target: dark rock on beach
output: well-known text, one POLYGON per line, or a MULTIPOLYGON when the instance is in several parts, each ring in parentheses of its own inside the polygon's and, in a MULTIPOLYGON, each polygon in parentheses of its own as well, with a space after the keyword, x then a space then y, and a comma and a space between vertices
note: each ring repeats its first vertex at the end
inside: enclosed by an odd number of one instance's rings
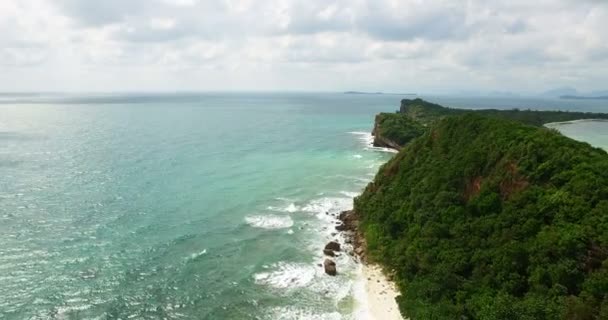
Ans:
POLYGON ((359 220, 356 211, 350 210, 341 212, 337 218, 343 223, 340 226, 341 232, 342 230, 345 238, 345 243, 353 245, 353 251, 348 253, 350 254, 358 256, 361 261, 366 261, 366 244, 364 238, 358 229, 359 224, 359 220))
POLYGON ((337 271, 335 262, 333 260, 327 259, 324 262, 324 267, 325 273, 329 274, 327 275, 333 276, 337 275, 337 271))
POLYGON ((325 250, 340 251, 341 249, 341 247, 339 243, 335 241, 331 241, 325 245, 325 250))

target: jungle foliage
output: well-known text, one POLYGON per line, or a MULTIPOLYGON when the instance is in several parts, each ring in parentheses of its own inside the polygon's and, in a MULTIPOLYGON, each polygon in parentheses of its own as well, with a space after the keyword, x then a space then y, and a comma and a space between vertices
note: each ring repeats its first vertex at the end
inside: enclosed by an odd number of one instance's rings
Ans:
POLYGON ((402 313, 413 320, 454 319, 514 320, 551 319, 608 319, 608 155, 602 150, 563 136, 554 130, 520 123, 536 124, 547 121, 563 121, 560 113, 545 114, 539 119, 537 114, 519 111, 499 114, 504 116, 448 111, 449 115, 436 113, 446 111, 432 107, 433 116, 423 117, 415 108, 401 111, 428 126, 420 136, 409 143, 392 159, 382 167, 362 195, 355 199, 355 210, 359 215, 371 258, 393 272, 401 293, 398 300, 402 313))

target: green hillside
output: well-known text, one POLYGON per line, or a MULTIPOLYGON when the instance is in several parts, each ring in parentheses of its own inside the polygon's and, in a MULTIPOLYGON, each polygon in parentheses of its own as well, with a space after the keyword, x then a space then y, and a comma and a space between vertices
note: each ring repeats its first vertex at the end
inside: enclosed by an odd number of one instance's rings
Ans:
POLYGON ((416 137, 421 136, 430 125, 446 117, 473 113, 487 117, 512 120, 535 126, 542 126, 547 123, 568 121, 584 119, 608 119, 608 114, 604 113, 573 112, 563 111, 545 111, 510 109, 512 110, 480 109, 476 110, 447 108, 418 98, 416 99, 403 99, 398 113, 382 113, 376 116, 373 133, 375 138, 374 145, 380 147, 388 147, 398 149, 416 137))
MULTIPOLYGON (((437 115, 441 109, 433 107, 433 116, 426 117, 418 108, 401 111, 428 125, 420 137, 408 144, 378 172, 375 179, 355 201, 355 210, 359 215, 371 258, 393 271, 402 295, 398 300, 402 313, 413 320, 444 319, 608 319, 608 157, 606 152, 567 138, 555 131, 518 122, 456 111, 453 116, 437 115)), ((557 118, 556 113, 537 118, 527 117, 524 122, 535 124, 557 118)))

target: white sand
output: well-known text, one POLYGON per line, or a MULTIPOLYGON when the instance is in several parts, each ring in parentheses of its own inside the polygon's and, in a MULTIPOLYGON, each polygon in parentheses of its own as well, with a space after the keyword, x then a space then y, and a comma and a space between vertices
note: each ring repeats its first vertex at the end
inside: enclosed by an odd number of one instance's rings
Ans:
POLYGON ((404 320, 400 313, 395 298, 398 294, 398 291, 394 283, 390 282, 382 272, 379 266, 372 265, 363 265, 363 275, 365 278, 365 286, 369 311, 371 318, 377 320, 404 320))

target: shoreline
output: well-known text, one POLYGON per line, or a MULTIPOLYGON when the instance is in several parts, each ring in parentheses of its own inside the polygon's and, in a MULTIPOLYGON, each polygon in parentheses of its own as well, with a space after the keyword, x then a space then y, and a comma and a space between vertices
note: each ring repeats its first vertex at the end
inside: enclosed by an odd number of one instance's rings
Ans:
POLYGON ((553 126, 566 125, 579 123, 590 122, 608 122, 608 119, 598 119, 591 118, 587 119, 580 119, 567 121, 555 122, 551 122, 543 124, 544 128, 545 127, 551 128, 553 126))
MULTIPOLYGON (((355 298, 358 302, 354 313, 360 316, 356 318, 380 320, 404 320, 399 310, 398 304, 395 299, 400 293, 395 284, 385 274, 380 265, 369 263, 367 259, 367 250, 365 241, 358 229, 358 217, 353 210, 342 211, 336 218, 339 224, 335 226, 336 231, 340 234, 344 242, 342 248, 335 251, 343 251, 354 259, 359 266, 356 283, 359 288, 355 294, 355 298)), ((334 241, 330 241, 326 246, 324 252, 331 246, 334 241)), ((325 266, 325 273, 332 275, 332 274, 325 266)), ((331 255, 325 259, 333 261, 331 255)))
POLYGON ((399 294, 395 284, 386 277, 379 265, 372 265, 362 262, 362 274, 364 277, 366 300, 371 319, 380 320, 404 320, 399 310, 397 303, 395 299, 399 294))
MULTIPOLYGON (((355 319, 376 320, 405 320, 401 314, 395 298, 400 294, 395 284, 383 271, 382 267, 377 264, 369 263, 367 259, 367 247, 364 239, 358 228, 359 219, 354 210, 350 209, 333 215, 332 228, 336 230, 332 235, 333 239, 326 244, 323 250, 325 261, 321 264, 326 274, 333 276, 337 274, 336 269, 340 268, 336 263, 337 259, 342 253, 350 256, 357 266, 353 296, 355 300, 354 315, 355 319)), ((370 150, 391 153, 399 153, 395 148, 374 146, 374 135, 367 132, 349 132, 350 134, 359 135, 366 146, 365 150, 370 150)))

